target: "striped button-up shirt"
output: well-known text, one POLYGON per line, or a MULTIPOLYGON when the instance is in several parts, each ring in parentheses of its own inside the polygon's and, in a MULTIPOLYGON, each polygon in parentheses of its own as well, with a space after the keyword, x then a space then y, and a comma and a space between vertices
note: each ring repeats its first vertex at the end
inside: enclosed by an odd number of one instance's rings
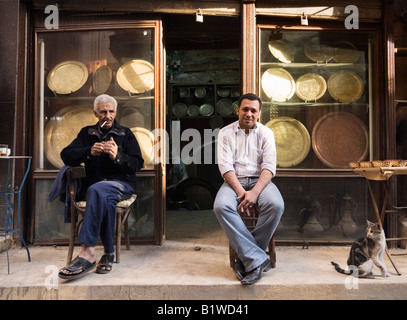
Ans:
POLYGON ((218 166, 222 176, 229 171, 234 171, 237 177, 259 177, 262 170, 267 169, 275 176, 276 170, 276 150, 274 136, 272 130, 258 122, 254 129, 251 129, 247 135, 244 130, 240 129, 238 121, 237 121, 223 128, 219 131, 217 148, 218 166))

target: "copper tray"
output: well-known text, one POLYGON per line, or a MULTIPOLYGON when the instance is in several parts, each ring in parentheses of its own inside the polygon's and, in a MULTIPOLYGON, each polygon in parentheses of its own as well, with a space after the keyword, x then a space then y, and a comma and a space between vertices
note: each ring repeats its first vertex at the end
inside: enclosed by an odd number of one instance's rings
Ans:
POLYGON ((73 60, 69 60, 60 63, 53 67, 49 73, 47 77, 47 83, 50 90, 58 94, 69 94, 78 90, 85 84, 88 78, 88 69, 82 62, 73 60))
POLYGON ((317 100, 323 96, 326 92, 327 86, 325 79, 321 76, 317 74, 313 73, 307 73, 298 78, 296 82, 296 93, 299 98, 305 101, 312 101, 317 100))
POLYGON ((363 83, 360 77, 356 73, 349 71, 337 71, 332 74, 328 80, 328 90, 330 94, 334 99, 344 103, 350 103, 359 99, 363 93, 364 89, 363 83))
POLYGON ((266 95, 274 101, 283 102, 290 99, 294 95, 295 91, 295 82, 293 78, 289 72, 282 68, 270 68, 266 70, 262 76, 262 87, 266 95))
POLYGON ((131 60, 120 67, 117 72, 116 77, 118 83, 121 88, 130 93, 135 94, 140 94, 148 91, 154 88, 154 68, 152 64, 147 61, 143 60, 131 60))
POLYGON ((112 79, 113 76, 112 71, 107 65, 103 65, 96 70, 93 77, 93 90, 95 94, 99 95, 105 93, 108 89, 111 83, 112 79))
POLYGON ((285 63, 290 63, 294 61, 295 55, 295 49, 294 47, 289 41, 285 40, 273 40, 268 43, 268 47, 272 55, 279 61, 285 63))
POLYGON ((310 147, 310 136, 307 129, 302 123, 295 119, 290 117, 279 117, 268 121, 265 125, 273 131, 275 139, 277 154, 277 165, 280 167, 292 167, 297 165, 303 161, 309 153, 310 147))
POLYGON ((364 160, 368 153, 368 130, 365 124, 354 114, 347 112, 333 112, 325 115, 318 120, 313 129, 312 134, 312 146, 315 153, 322 162, 329 167, 334 168, 349 168, 349 162, 364 160))
POLYGON ((48 160, 57 168, 61 168, 64 164, 60 156, 60 152, 75 139, 80 130, 85 126, 96 124, 97 120, 94 114, 92 107, 66 107, 58 112, 47 122, 44 133, 45 139, 45 154, 48 160))

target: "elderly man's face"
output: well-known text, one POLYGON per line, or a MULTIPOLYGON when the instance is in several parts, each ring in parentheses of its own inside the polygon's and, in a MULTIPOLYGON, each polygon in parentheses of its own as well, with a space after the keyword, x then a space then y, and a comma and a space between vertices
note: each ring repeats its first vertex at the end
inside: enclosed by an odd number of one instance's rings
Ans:
POLYGON ((115 107, 113 102, 102 102, 98 104, 97 113, 95 110, 94 112, 95 116, 99 119, 99 125, 101 126, 103 125, 103 128, 110 128, 113 124, 116 114, 115 107))

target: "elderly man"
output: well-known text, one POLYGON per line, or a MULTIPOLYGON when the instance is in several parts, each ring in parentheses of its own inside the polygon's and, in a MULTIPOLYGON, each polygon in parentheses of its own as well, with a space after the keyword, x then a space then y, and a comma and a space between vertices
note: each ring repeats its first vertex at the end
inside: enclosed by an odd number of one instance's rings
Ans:
POLYGON ((96 254, 95 247, 100 236, 105 252, 98 263, 96 271, 100 273, 107 273, 111 271, 114 258, 115 207, 117 202, 129 198, 136 188, 136 172, 143 167, 144 163, 138 141, 130 129, 119 125, 115 119, 117 112, 117 101, 112 97, 104 94, 97 97, 94 102, 94 113, 98 120, 97 124, 82 128, 75 139, 61 151, 61 158, 66 165, 77 166, 84 162, 86 170, 86 177, 82 185, 82 195, 86 195, 87 206, 84 219, 78 239, 82 244, 82 248, 78 256, 70 263, 59 271, 59 277, 66 279, 75 279, 81 277, 96 267, 96 254))
POLYGON ((267 127, 258 122, 261 112, 261 99, 255 95, 250 93, 240 97, 237 111, 239 120, 221 129, 218 136, 218 166, 224 182, 217 194, 214 204, 214 211, 232 247, 239 258, 233 266, 233 270, 243 285, 253 284, 262 278, 262 271, 267 271, 272 267, 265 251, 270 240, 281 218, 284 208, 284 201, 278 189, 271 181, 276 171, 276 150, 273 132, 267 127), (239 213, 250 215, 255 214, 256 206, 259 211, 258 221, 253 231, 249 232, 241 218, 239 213))

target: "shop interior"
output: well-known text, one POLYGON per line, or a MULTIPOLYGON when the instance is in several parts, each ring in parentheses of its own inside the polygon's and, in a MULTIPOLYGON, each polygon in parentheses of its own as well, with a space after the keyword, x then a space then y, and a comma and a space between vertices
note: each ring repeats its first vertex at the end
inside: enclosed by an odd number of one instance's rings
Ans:
POLYGON ((164 20, 164 35, 167 63, 167 130, 170 135, 170 156, 167 165, 167 205, 166 227, 167 239, 186 239, 199 237, 217 242, 220 227, 212 210, 214 198, 222 181, 215 159, 215 142, 213 134, 223 126, 237 120, 232 104, 237 102, 240 94, 240 19, 236 17, 226 17, 205 15, 202 22, 196 21, 196 15, 168 15, 164 20), (196 145, 196 140, 183 138, 182 134, 187 133, 189 129, 201 138, 201 147, 197 149, 190 147, 196 145))

